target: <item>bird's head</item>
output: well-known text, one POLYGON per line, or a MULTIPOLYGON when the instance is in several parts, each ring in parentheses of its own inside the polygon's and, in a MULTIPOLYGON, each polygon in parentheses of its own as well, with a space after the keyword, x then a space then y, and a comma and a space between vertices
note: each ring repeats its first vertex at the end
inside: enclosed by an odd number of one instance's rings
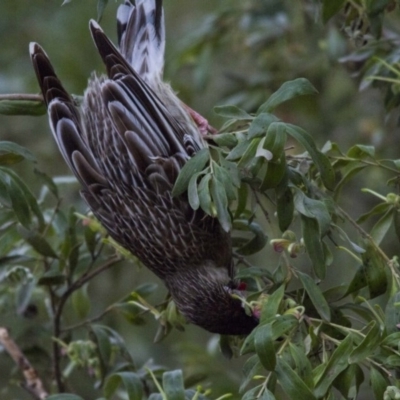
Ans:
POLYGON ((167 286, 179 310, 186 318, 190 322, 197 325, 210 332, 227 335, 240 335, 249 334, 258 324, 258 319, 256 315, 249 315, 240 299, 242 296, 238 287, 234 284, 229 276, 227 268, 217 268, 213 262, 208 261, 201 266, 197 266, 192 268, 185 268, 184 272, 180 271, 166 279, 167 286))

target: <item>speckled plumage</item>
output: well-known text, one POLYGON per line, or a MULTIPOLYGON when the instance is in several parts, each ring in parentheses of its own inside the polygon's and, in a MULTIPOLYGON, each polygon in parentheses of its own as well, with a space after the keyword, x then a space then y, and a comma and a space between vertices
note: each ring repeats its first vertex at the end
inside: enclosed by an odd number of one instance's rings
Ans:
POLYGON ((115 240, 138 257, 143 263, 164 281, 179 309, 188 320, 212 332, 227 334, 242 334, 250 332, 258 322, 251 316, 246 315, 240 301, 230 296, 234 289, 230 237, 220 226, 217 220, 199 210, 195 211, 190 208, 185 195, 173 199, 171 190, 181 168, 194 153, 205 146, 200 131, 169 86, 162 82, 164 35, 163 11, 160 0, 137 0, 135 6, 126 0, 118 10, 118 29, 121 52, 113 46, 96 22, 90 21, 90 29, 96 46, 106 66, 107 76, 91 76, 80 113, 57 77, 46 54, 38 44, 33 43, 30 48, 32 60, 48 110, 50 125, 61 153, 83 187, 82 194, 92 211, 115 240))

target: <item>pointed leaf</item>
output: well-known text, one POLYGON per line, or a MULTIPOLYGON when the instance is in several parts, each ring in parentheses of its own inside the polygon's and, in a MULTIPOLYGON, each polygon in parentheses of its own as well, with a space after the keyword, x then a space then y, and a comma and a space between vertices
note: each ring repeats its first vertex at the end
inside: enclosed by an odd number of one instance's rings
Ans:
POLYGON ((380 343, 380 329, 379 324, 375 321, 371 321, 366 328, 367 334, 361 342, 351 353, 349 359, 350 364, 358 364, 362 362, 366 358, 371 356, 378 347, 380 343))
POLYGON ((376 222, 371 231, 370 234, 373 239, 378 246, 382 241, 386 235, 390 228, 392 224, 394 216, 394 212, 397 212, 391 208, 376 222))
POLYGON ((277 362, 276 369, 277 378, 281 385, 283 390, 286 392, 290 399, 303 400, 316 400, 316 398, 308 387, 305 383, 283 358, 279 358, 277 362))
POLYGON ((248 139, 253 139, 254 137, 261 136, 266 133, 270 125, 275 122, 278 122, 279 120, 277 117, 272 114, 266 113, 262 113, 258 115, 255 118, 252 122, 249 128, 248 133, 248 139))
POLYGON ((333 168, 327 156, 318 150, 313 139, 306 131, 301 128, 291 124, 286 124, 286 132, 290 135, 304 147, 307 151, 311 157, 320 173, 322 182, 327 189, 333 190, 335 186, 335 173, 333 168))
POLYGON ((185 400, 184 388, 182 370, 175 370, 173 371, 168 371, 163 374, 163 388, 165 392, 167 400, 185 400))
POLYGON ((45 238, 41 236, 38 232, 25 229, 23 226, 18 226, 18 232, 24 240, 28 242, 38 253, 46 257, 54 258, 58 258, 57 254, 46 240, 45 238))
POLYGON ((231 218, 228 211, 228 200, 223 185, 214 177, 212 177, 210 185, 210 192, 214 203, 216 208, 217 214, 218 219, 223 229, 227 232, 229 232, 231 228, 231 218))
POLYGON ((330 308, 321 291, 320 287, 317 286, 314 281, 309 275, 299 272, 298 271, 298 275, 306 291, 310 298, 310 299, 321 318, 330 322, 331 316, 330 308))
POLYGON ((371 366, 370 371, 370 379, 373 392, 375 396, 375 399, 384 399, 384 394, 387 388, 390 384, 389 380, 377 369, 371 366))
POLYGON ((273 93, 270 97, 257 111, 257 115, 258 115, 264 112, 270 112, 274 110, 278 105, 291 99, 303 95, 315 94, 319 92, 315 88, 307 79, 303 78, 297 78, 297 79, 283 83, 281 87, 277 91, 273 93))
POLYGON ((142 400, 143 392, 143 385, 139 375, 133 372, 126 371, 122 372, 114 373, 108 377, 105 383, 104 390, 104 394, 107 399, 111 398, 111 397, 120 385, 122 384, 127 393, 129 400, 142 400))
POLYGON ((307 252, 312 262, 314 271, 318 278, 324 279, 326 273, 325 256, 324 250, 320 236, 318 223, 316 219, 303 216, 301 217, 302 227, 302 234, 307 252))
POLYGON ((348 360, 348 356, 351 351, 353 347, 353 340, 351 334, 348 334, 346 338, 343 340, 330 357, 319 378, 318 378, 314 392, 315 396, 318 398, 325 396, 330 387, 337 376, 348 367, 349 363, 348 360))
POLYGON ((333 0, 335 1, 329 0, 324 0, 322 6, 322 18, 324 23, 325 23, 332 17, 339 12, 344 5, 346 1, 347 0, 333 0))
POLYGON ((223 117, 232 119, 243 120, 252 119, 251 115, 250 115, 245 111, 233 105, 227 105, 225 106, 218 106, 214 107, 214 113, 218 115, 223 117))
POLYGON ((276 363, 276 354, 275 349, 272 332, 272 322, 259 327, 256 331, 254 339, 255 349, 260 361, 264 367, 268 371, 274 371, 276 363))
POLYGON ((200 150, 196 155, 187 161, 180 172, 178 177, 175 183, 171 194, 175 197, 185 192, 188 188, 189 182, 193 175, 197 173, 202 171, 208 161, 210 156, 208 148, 203 148, 205 149, 200 150))
POLYGON ((205 174, 207 175, 203 176, 198 186, 198 194, 200 205, 201 208, 209 215, 213 215, 212 212, 212 201, 210 192, 210 188, 211 174, 205 174))
POLYGON ((20 161, 24 159, 35 162, 37 160, 32 153, 25 148, 15 143, 7 141, 0 141, 0 164, 5 165, 10 165, 20 161), (10 157, 11 155, 11 159, 6 157, 10 157))
POLYGON ((279 228, 282 232, 286 231, 289 227, 293 219, 294 211, 294 199, 292 191, 288 186, 285 191, 280 195, 277 194, 277 214, 278 218, 279 228))

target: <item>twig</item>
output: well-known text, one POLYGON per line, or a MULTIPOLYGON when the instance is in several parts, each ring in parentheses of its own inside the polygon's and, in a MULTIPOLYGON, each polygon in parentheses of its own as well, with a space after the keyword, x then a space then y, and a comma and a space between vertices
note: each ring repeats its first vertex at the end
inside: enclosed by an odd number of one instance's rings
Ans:
POLYGON ((246 258, 235 251, 233 251, 233 257, 237 259, 238 259, 239 263, 241 263, 247 267, 250 268, 254 266, 249 262, 246 259, 246 258))
POLYGON ((258 204, 264 215, 264 216, 269 224, 271 224, 271 220, 270 219, 268 210, 265 208, 261 201, 261 200, 258 195, 256 191, 253 188, 253 193, 255 197, 256 201, 257 205, 258 204))
POLYGON ((11 357, 17 365, 24 375, 25 381, 22 385, 35 399, 41 400, 46 398, 48 394, 44 387, 43 383, 39 377, 37 372, 34 367, 33 367, 15 342, 10 336, 8 330, 4 327, 0 327, 0 342, 11 357))
POLYGON ((43 96, 38 94, 3 94, 1 95, 0 96, 0 101, 3 100, 17 100, 36 101, 43 102, 43 96))
MULTIPOLYGON (((99 274, 123 259, 120 255, 116 255, 95 270, 85 273, 64 292, 55 308, 54 316, 53 331, 54 338, 59 339, 62 332, 61 325, 61 318, 65 304, 74 291, 76 291, 86 283, 99 274)), ((53 352, 54 372, 59 392, 64 392, 64 385, 62 380, 60 364, 61 360, 60 355, 60 346, 57 340, 53 340, 53 352)))

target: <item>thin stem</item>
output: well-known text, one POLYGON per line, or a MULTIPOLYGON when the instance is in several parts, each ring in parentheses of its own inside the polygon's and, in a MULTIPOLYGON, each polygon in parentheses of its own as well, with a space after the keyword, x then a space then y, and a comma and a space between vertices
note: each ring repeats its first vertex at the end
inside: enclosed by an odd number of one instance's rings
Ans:
POLYGON ((74 325, 69 326, 65 328, 61 329, 61 332, 66 332, 74 330, 98 321, 102 319, 107 313, 113 310, 113 305, 112 305, 108 307, 102 312, 96 316, 89 319, 87 319, 74 325))
POLYGON ((368 240, 388 264, 391 261, 388 257, 374 241, 371 235, 366 232, 347 212, 340 207, 338 206, 337 208, 344 218, 350 222, 353 226, 360 234, 362 237, 368 240))
MULTIPOLYGON (((53 333, 55 339, 59 339, 62 331, 61 326, 61 318, 65 304, 73 292, 77 290, 96 276, 122 260, 122 256, 116 255, 93 271, 85 273, 65 291, 56 305, 55 295, 53 291, 50 290, 52 306, 54 314, 53 333)), ((61 367, 60 346, 57 340, 53 340, 53 352, 54 372, 58 390, 60 393, 64 391, 64 385, 62 379, 61 367)))

